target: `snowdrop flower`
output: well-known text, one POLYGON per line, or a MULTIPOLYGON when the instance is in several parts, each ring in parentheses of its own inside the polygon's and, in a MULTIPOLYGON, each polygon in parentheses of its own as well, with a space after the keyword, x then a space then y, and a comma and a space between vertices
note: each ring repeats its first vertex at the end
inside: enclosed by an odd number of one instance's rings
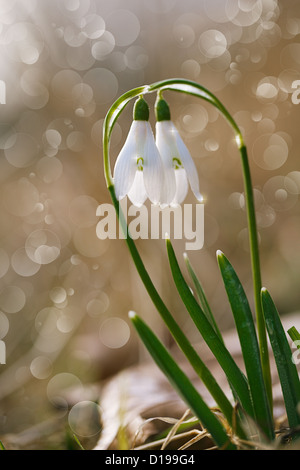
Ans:
POLYGON ((164 191, 161 198, 163 203, 171 205, 177 205, 182 203, 186 196, 188 191, 188 184, 189 184, 196 198, 202 203, 203 198, 199 191, 199 181, 196 167, 192 158, 177 129, 171 120, 169 107, 165 100, 158 96, 155 107, 156 113, 156 144, 162 159, 165 169, 164 174, 165 176, 164 191))
POLYGON ((134 108, 134 119, 130 128, 126 141, 117 158, 114 170, 114 181, 116 197, 119 201, 127 195, 133 204, 138 207, 142 206, 148 197, 152 203, 158 204, 160 201, 163 183, 163 168, 162 161, 155 143, 154 136, 149 121, 149 109, 145 100, 141 96, 136 102, 134 108))

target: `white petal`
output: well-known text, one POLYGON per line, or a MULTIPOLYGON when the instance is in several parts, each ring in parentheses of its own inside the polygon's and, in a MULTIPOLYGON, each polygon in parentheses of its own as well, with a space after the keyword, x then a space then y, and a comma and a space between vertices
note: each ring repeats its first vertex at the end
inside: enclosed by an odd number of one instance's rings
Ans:
POLYGON ((147 194, 145 188, 143 177, 143 171, 136 171, 135 177, 132 185, 128 193, 128 196, 134 206, 139 207, 143 205, 147 198, 147 194))
POLYGON ((158 149, 163 163, 164 171, 164 179, 162 192, 161 197, 161 205, 169 205, 173 199, 175 195, 176 189, 176 185, 175 174, 173 166, 173 161, 170 152, 170 144, 168 136, 168 130, 164 124, 169 121, 161 121, 156 123, 156 145, 158 149))
POLYGON ((170 160, 173 167, 173 158, 180 158, 179 151, 177 147, 176 136, 177 133, 179 135, 177 130, 172 121, 161 121, 156 123, 156 144, 158 148, 163 160, 166 165, 170 164, 170 160))
POLYGON ((190 154, 179 133, 174 126, 175 131, 174 134, 176 140, 176 144, 180 157, 183 166, 186 171, 187 177, 190 184, 192 190, 195 196, 199 201, 203 201, 203 197, 200 193, 199 186, 199 180, 196 166, 190 154))
POLYGON ((177 205, 182 203, 186 196, 188 191, 188 183, 187 176, 186 172, 184 168, 180 168, 175 170, 176 188, 176 192, 171 204, 172 206, 177 205))
POLYGON ((164 167, 163 180, 163 185, 160 199, 161 205, 168 205, 171 203, 175 196, 176 192, 176 181, 174 168, 170 167, 168 168, 164 167))
POLYGON ((157 205, 160 201, 163 185, 163 166, 159 152, 157 148, 150 124, 147 121, 147 135, 146 142, 144 150, 144 165, 143 169, 144 183, 147 194, 151 202, 157 205))
POLYGON ((137 142, 138 126, 136 125, 137 121, 133 121, 129 131, 128 135, 124 144, 117 158, 116 163, 114 169, 114 179, 115 191, 117 199, 119 200, 125 197, 133 183, 137 167, 136 162, 137 142))

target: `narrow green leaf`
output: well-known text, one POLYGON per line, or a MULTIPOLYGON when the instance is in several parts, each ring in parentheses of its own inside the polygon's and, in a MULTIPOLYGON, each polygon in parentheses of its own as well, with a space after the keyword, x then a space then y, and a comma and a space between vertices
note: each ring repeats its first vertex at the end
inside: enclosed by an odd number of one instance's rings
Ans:
POLYGON ((194 284, 196 293, 201 307, 204 313, 214 328, 220 339, 223 341, 222 335, 220 331, 213 315, 209 304, 204 291, 200 282, 194 270, 186 253, 185 252, 184 257, 187 269, 194 284))
POLYGON ((79 440, 79 439, 75 433, 73 433, 73 437, 80 449, 81 450, 85 450, 80 441, 79 440))
POLYGON ((267 329, 274 355, 279 376, 287 413, 289 423, 290 427, 294 427, 300 425, 300 418, 297 410, 297 406, 300 402, 300 383, 298 373, 295 365, 292 359, 292 353, 277 310, 275 305, 267 289, 263 288, 261 292, 262 305, 267 329))
POLYGON ((179 367, 167 350, 148 326, 134 312, 130 312, 130 318, 138 333, 141 339, 156 363, 188 406, 199 419, 202 424, 210 433, 218 448, 231 449, 236 448, 230 441, 223 426, 214 413, 209 408, 184 372, 179 367))
POLYGON ((229 352, 206 317, 197 301, 191 291, 182 274, 171 243, 168 238, 166 241, 170 265, 174 281, 179 294, 191 317, 200 333, 222 368, 232 388, 239 399, 242 407, 247 414, 253 418, 254 414, 250 394, 248 383, 246 378, 237 365, 229 352))
POLYGON ((234 269, 224 254, 218 251, 217 256, 218 262, 234 318, 236 327, 240 342, 252 399, 256 421, 268 438, 274 439, 274 429, 272 417, 263 376, 261 363, 260 352, 254 323, 251 310, 245 293, 242 285, 234 269))

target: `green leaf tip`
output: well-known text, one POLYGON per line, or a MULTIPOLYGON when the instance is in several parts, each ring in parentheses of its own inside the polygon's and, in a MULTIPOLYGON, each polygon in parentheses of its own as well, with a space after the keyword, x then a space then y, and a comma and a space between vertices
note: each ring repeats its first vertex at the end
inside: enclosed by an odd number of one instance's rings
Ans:
POLYGON ((137 318, 137 316, 136 312, 133 311, 129 311, 128 316, 131 320, 135 320, 133 319, 137 318))
POLYGON ((294 344, 299 350, 300 348, 300 342, 299 344, 300 338, 300 334, 296 328, 297 327, 293 326, 287 330, 287 332, 292 340, 294 342, 298 342, 294 344))

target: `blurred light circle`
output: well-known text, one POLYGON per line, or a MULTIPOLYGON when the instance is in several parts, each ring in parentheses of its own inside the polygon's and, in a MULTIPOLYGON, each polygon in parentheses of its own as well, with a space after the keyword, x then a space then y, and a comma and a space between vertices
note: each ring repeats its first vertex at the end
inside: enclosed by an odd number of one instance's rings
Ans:
POLYGON ((286 141, 281 135, 277 134, 264 134, 257 138, 254 142, 252 150, 253 154, 253 158, 257 165, 262 168, 266 170, 273 170, 281 167, 286 161, 288 157, 289 150, 288 145, 286 141))
POLYGON ((75 323, 73 318, 69 315, 64 315, 64 314, 60 316, 57 321, 57 329, 62 333, 69 333, 74 329, 75 323))
POLYGON ((256 92, 256 95, 258 99, 266 100, 270 101, 271 100, 275 100, 277 97, 278 93, 278 89, 276 85, 272 83, 271 83, 264 79, 258 84, 256 92))
POLYGON ((20 54, 20 60, 26 64, 33 64, 38 61, 39 57, 39 52, 37 48, 33 46, 28 45, 27 47, 22 49, 19 54, 20 54))
POLYGON ((99 15, 95 14, 91 14, 89 15, 88 15, 82 20, 81 25, 81 29, 83 33, 84 34, 90 39, 96 39, 102 36, 105 31, 105 22, 103 18, 99 15))
POLYGON ((52 288, 49 294, 50 298, 54 303, 59 304, 65 302, 67 295, 66 290, 62 287, 57 287, 59 286, 52 288))
POLYGON ((292 187, 296 188, 296 184, 292 180, 288 181, 288 178, 283 176, 278 175, 271 178, 265 184, 263 188, 263 192, 265 200, 271 207, 277 211, 284 211, 289 209, 294 206, 298 199, 298 195, 295 193, 295 189, 293 192, 288 191, 288 187, 292 187))
POLYGON ((272 21, 262 21, 258 26, 256 31, 256 35, 258 39, 260 44, 267 47, 273 47, 278 44, 280 40, 282 35, 280 26, 272 21))
POLYGON ((148 9, 154 13, 159 14, 166 13, 172 10, 172 9, 176 4, 176 0, 161 0, 158 2, 149 2, 148 0, 144 0, 144 3, 147 9, 148 9))
POLYGON ((63 3, 66 10, 71 11, 75 11, 79 9, 80 5, 80 0, 64 0, 63 3))
MULTIPOLYGON (((214 71, 219 72, 227 70, 230 66, 231 60, 231 56, 228 50, 225 50, 223 54, 221 56, 211 59, 209 63, 209 67, 214 71)), ((231 77, 231 81, 234 76, 236 80, 239 76, 239 71, 233 71, 231 77)))
MULTIPOLYGON (((57 134, 53 134, 51 135, 56 135, 54 142, 50 144, 51 146, 54 144, 53 148, 57 150, 57 148, 62 149, 68 148, 67 147, 67 138, 70 133, 70 132, 74 131, 74 125, 72 121, 70 119, 66 118, 57 118, 49 123, 48 127, 46 132, 51 131, 51 133, 53 131, 57 134), (59 139, 60 143, 57 143, 59 139), (58 137, 58 133, 59 135, 61 137, 58 137)), ((72 101, 73 100, 73 96, 71 96, 72 101)), ((71 91, 69 95, 72 95, 71 91)))
POLYGON ((56 323, 59 316, 59 311, 54 307, 46 307, 39 311, 35 318, 35 328, 38 333, 44 338, 51 337, 57 332, 56 323))
POLYGON ((285 180, 285 182, 287 186, 290 193, 296 194, 300 194, 300 171, 293 171, 289 173, 288 173, 287 177, 285 180), (291 184, 292 181, 295 184, 291 184))
POLYGON ((86 195, 82 195, 75 198, 70 204, 69 211, 70 217, 73 223, 79 227, 87 227, 92 226, 96 224, 98 219, 96 216, 96 211, 98 206, 98 202, 93 198, 86 195))
POLYGON ((299 73, 297 70, 289 69, 285 69, 279 74, 278 79, 278 85, 281 90, 287 93, 292 93, 296 90, 293 87, 293 83, 297 80, 299 79, 299 73))
POLYGON ((91 437, 97 434, 101 431, 102 427, 101 420, 101 410, 100 406, 96 403, 91 401, 81 401, 72 407, 69 413, 68 418, 68 422, 70 427, 75 434, 82 437, 91 437))
POLYGON ((261 0, 238 0, 240 1, 232 0, 227 0, 226 5, 226 13, 230 21, 236 25, 243 26, 243 27, 250 26, 257 22, 261 17, 263 5, 261 0))
POLYGON ((16 135, 16 131, 11 125, 11 124, 4 123, 0 123, 0 149, 5 149, 6 145, 7 142, 11 142, 11 146, 13 144, 14 140, 10 140, 9 138, 16 135))
POLYGON ((118 81, 115 75, 110 70, 103 68, 94 68, 86 73, 83 78, 84 82, 88 84, 92 88, 94 96, 94 99, 97 104, 104 104, 108 103, 112 101, 116 95, 118 90, 118 81))
POLYGON ((6 313, 16 313, 20 311, 25 305, 26 301, 26 297, 24 291, 20 287, 14 286, 7 286, 1 290, 0 295, 0 308, 6 313))
POLYGON ((195 79, 199 76, 201 68, 200 69, 200 65, 196 60, 192 59, 187 59, 182 63, 181 68, 182 74, 186 77, 195 79))
POLYGON ((45 229, 40 229, 31 233, 27 238, 25 244, 25 248, 27 255, 30 259, 36 263, 41 264, 48 264, 52 262, 57 259, 60 254, 61 246, 60 240, 57 235, 53 232, 49 230, 45 229))
POLYGON ((82 105, 80 106, 87 104, 91 102, 93 98, 93 92, 92 88, 88 85, 84 83, 79 83, 74 86, 72 90, 73 99, 77 106, 82 105))
POLYGON ((63 36, 66 43, 66 44, 70 46, 76 50, 86 42, 87 38, 87 36, 80 30, 73 25, 68 24, 64 27, 63 36))
POLYGON ((214 139, 210 138, 205 141, 205 146, 206 150, 214 152, 218 150, 219 148, 219 143, 214 139))
POLYGON ((22 62, 28 65, 31 65, 37 62, 44 47, 44 40, 41 32, 34 23, 24 22, 19 22, 9 26, 7 30, 4 39, 4 43, 7 47, 6 50, 8 55, 14 60, 18 62, 22 62))
POLYGON ((176 41, 179 46, 184 48, 189 47, 194 43, 195 39, 195 33, 192 27, 186 24, 176 24, 173 28, 173 35, 176 41))
POLYGON ((58 180, 61 176, 63 172, 63 166, 61 162, 58 158, 54 157, 44 156, 46 157, 41 158, 38 163, 36 167, 37 176, 42 179, 44 183, 49 184, 54 182, 58 180))
POLYGON ((67 147, 71 150, 75 152, 79 152, 85 149, 85 137, 82 131, 72 131, 67 137, 66 141, 67 147))
POLYGON ((116 317, 111 317, 103 321, 100 327, 100 333, 99 331, 100 339, 103 344, 109 348, 114 349, 120 348, 126 345, 130 337, 130 329, 127 323, 123 319, 116 317))
POLYGON ((54 95, 58 98, 64 101, 72 101, 73 98, 72 93, 74 86, 82 82, 81 76, 73 70, 65 69, 66 70, 61 70, 56 73, 53 77, 51 81, 51 85, 54 95))
POLYGON ((26 178, 23 177, 18 180, 14 182, 9 183, 4 186, 2 194, 2 200, 6 209, 11 213, 17 216, 27 216, 35 210, 37 205, 39 201, 39 193, 35 186, 26 178))
MULTIPOLYGON (((91 136, 94 143, 97 146, 101 145, 102 133, 103 123, 103 119, 100 119, 93 124, 91 132, 91 136)), ((123 133, 120 124, 117 122, 114 126, 112 134, 112 137, 110 145, 113 147, 118 144, 119 144, 122 138, 123 133)))
POLYGON ((147 52, 143 47, 133 45, 135 46, 131 46, 126 50, 125 55, 125 62, 128 67, 133 70, 141 70, 145 68, 147 66, 148 62, 148 56, 147 52))
POLYGON ((4 151, 7 161, 13 166, 20 168, 24 168, 30 166, 37 158, 39 153, 40 147, 37 141, 29 134, 20 132, 10 136, 6 142, 4 151))
POLYGON ((300 220, 299 216, 295 216, 287 219, 284 224, 281 224, 280 229, 278 233, 278 245, 280 253, 290 265, 294 267, 297 272, 300 260, 300 241, 299 237, 300 229, 300 220))
POLYGON ((49 80, 47 75, 42 69, 35 67, 30 67, 25 70, 22 74, 20 80, 20 84, 22 91, 26 94, 21 98, 27 102, 30 108, 35 108, 42 107, 42 104, 46 104, 49 98, 48 85, 49 80))
POLYGON ((9 268, 10 264, 9 257, 6 251, 2 248, 0 248, 0 278, 4 276, 7 272, 9 268))
POLYGON ((225 53, 227 46, 227 41, 225 35, 220 31, 213 29, 211 29, 206 31, 201 34, 199 40, 198 45, 201 52, 204 56, 210 59, 214 58, 219 57, 225 53))
POLYGON ((276 213, 274 209, 270 206, 266 204, 264 204, 256 213, 257 220, 257 224, 259 228, 265 228, 269 227, 275 222, 276 218, 276 213))
POLYGON ((89 69, 95 64, 95 59, 92 54, 89 42, 87 42, 81 46, 76 48, 72 47, 68 48, 65 54, 68 64, 72 69, 79 71, 84 71, 89 69))
POLYGON ((48 378, 51 374, 53 366, 51 361, 48 357, 42 356, 38 356, 31 361, 30 368, 31 374, 36 378, 42 380, 48 378))
POLYGON ((87 307, 86 307, 88 314, 92 317, 96 317, 106 312, 109 306, 109 299, 106 293, 102 292, 101 292, 99 293, 98 293, 96 298, 92 299, 87 303, 87 307))
POLYGON ((73 374, 64 372, 57 374, 51 378, 47 386, 47 395, 50 402, 57 406, 59 406, 67 409, 68 405, 67 398, 67 392, 75 388, 79 393, 82 388, 82 383, 78 377, 73 374))
POLYGON ((0 312, 0 340, 4 338, 7 334, 9 330, 9 321, 6 315, 2 312, 0 312))
POLYGON ((113 35, 109 31, 105 31, 100 40, 97 41, 93 43, 91 50, 92 56, 97 60, 103 60, 106 56, 112 52, 115 46, 115 39, 113 35))
MULTIPOLYGON (((91 137, 93 142, 96 146, 100 146, 102 141, 102 132, 104 119, 101 119, 93 123, 93 125, 91 131, 91 137)), ((118 123, 117 122, 115 126, 117 126, 120 130, 120 127, 118 123)))
POLYGON ((188 134, 195 134, 200 132, 204 130, 208 122, 208 115, 207 111, 203 106, 196 104, 192 104, 185 107, 181 116, 181 124, 184 130, 188 134))
POLYGON ((81 19, 89 10, 91 5, 90 4, 90 0, 57 0, 57 3, 62 12, 66 14, 66 16, 70 17, 71 18, 81 19))
POLYGON ((130 11, 123 9, 115 10, 107 16, 106 20, 107 28, 114 36, 116 45, 121 46, 128 46, 134 42, 137 38, 140 32, 140 23, 136 15, 130 11))
POLYGON ((108 245, 104 241, 97 238, 95 226, 90 226, 88 227, 79 227, 74 230, 73 237, 73 242, 78 252, 84 256, 91 257, 97 257, 102 255, 107 249, 108 245))
POLYGON ((17 274, 24 277, 29 277, 35 275, 39 270, 41 266, 40 264, 36 263, 29 258, 26 252, 24 247, 20 248, 14 252, 11 258, 11 263, 12 267, 17 274))
POLYGON ((300 45, 298 42, 294 42, 285 46, 281 51, 280 56, 281 66, 287 69, 299 70, 300 60, 300 45))
POLYGON ((214 0, 213 2, 210 0, 205 0, 205 6, 204 4, 206 15, 207 13, 208 18, 218 23, 224 23, 228 22, 228 16, 226 12, 226 1, 222 0, 214 0))
POLYGON ((62 139, 60 134, 57 130, 53 129, 50 129, 46 130, 44 135, 47 142, 50 146, 54 148, 58 148, 60 146, 62 139))

